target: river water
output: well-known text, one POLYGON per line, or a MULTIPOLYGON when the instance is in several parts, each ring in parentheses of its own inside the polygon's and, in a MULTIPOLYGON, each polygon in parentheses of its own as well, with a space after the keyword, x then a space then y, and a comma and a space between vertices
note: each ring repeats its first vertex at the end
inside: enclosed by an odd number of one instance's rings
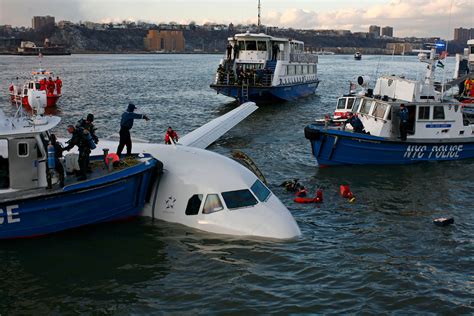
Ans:
MULTIPOLYGON (((34 239, 0 242, 0 314, 64 314, 76 313, 99 314, 181 314, 358 313, 379 314, 395 312, 402 313, 474 314, 474 214, 472 205, 474 165, 472 161, 421 164, 412 166, 346 167, 319 169, 310 152, 310 144, 304 137, 303 128, 316 117, 334 110, 336 97, 349 89, 349 81, 360 75, 398 74, 413 78, 424 75, 425 66, 414 57, 366 56, 360 61, 354 61, 351 56, 321 56, 319 64, 320 88, 315 96, 294 102, 262 107, 209 148, 226 155, 236 148, 251 156, 266 176, 272 190, 289 208, 302 230, 302 237, 292 242, 239 239, 205 233, 175 224, 141 218, 131 221, 96 225, 34 239), (318 186, 324 187, 324 203, 317 205, 300 205, 293 202, 293 196, 278 186, 282 181, 297 178, 312 191, 318 186), (339 184, 349 184, 356 197, 356 203, 349 203, 338 195, 339 184), (454 216, 455 224, 448 227, 436 227, 431 220, 442 216, 454 216)), ((64 119, 55 134, 66 136, 65 127, 91 112, 95 114, 99 138, 118 132, 120 115, 129 102, 136 103, 139 113, 146 113, 152 118, 150 122, 138 121, 133 128, 133 136, 156 142, 162 141, 166 127, 170 124, 182 135, 236 107, 231 99, 217 94, 209 88, 220 57, 216 55, 73 55, 42 58, 42 67, 56 71, 63 80, 63 96, 55 113, 64 119)), ((7 114, 13 114, 16 108, 8 103, 7 86, 16 76, 25 77, 39 64, 37 57, 0 56, 0 107, 7 114)), ((454 61, 451 57, 446 63, 447 72, 438 74, 439 79, 451 77, 454 61)))

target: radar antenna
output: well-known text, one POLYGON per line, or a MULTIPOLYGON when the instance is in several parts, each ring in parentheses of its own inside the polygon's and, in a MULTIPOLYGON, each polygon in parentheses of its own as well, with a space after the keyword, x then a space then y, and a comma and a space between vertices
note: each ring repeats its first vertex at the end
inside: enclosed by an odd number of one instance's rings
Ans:
POLYGON ((261 9, 260 0, 258 0, 258 21, 257 25, 259 30, 260 30, 261 22, 261 9))

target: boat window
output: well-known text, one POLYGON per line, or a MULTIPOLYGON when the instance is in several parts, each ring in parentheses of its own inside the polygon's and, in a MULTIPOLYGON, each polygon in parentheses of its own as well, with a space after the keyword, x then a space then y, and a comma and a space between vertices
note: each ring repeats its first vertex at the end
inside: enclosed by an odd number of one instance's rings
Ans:
POLYGON ((345 109, 346 99, 347 98, 339 98, 338 100, 337 109, 345 109))
POLYGON ((374 109, 373 114, 376 118, 380 118, 383 119, 385 114, 385 112, 387 108, 387 104, 383 103, 377 102, 374 109))
POLYGON ((40 83, 36 82, 38 83, 35 83, 35 86, 36 90, 39 90, 41 86, 40 87, 40 83))
POLYGON ((266 42, 264 41, 259 41, 257 42, 258 48, 258 50, 261 51, 267 51, 267 49, 266 42))
POLYGON ((257 204, 258 202, 252 194, 248 189, 244 189, 242 190, 230 191, 222 193, 222 196, 227 206, 227 208, 231 209, 242 208, 252 206, 257 204))
POLYGON ((437 120, 435 119, 444 120, 445 118, 444 107, 442 106, 434 106, 433 119, 437 120))
POLYGON ((418 111, 418 119, 421 120, 429 120, 430 114, 430 107, 428 106, 419 106, 418 111))
POLYGON ((271 192, 261 181, 257 179, 251 187, 252 192, 255 194, 260 201, 261 202, 265 202, 268 198, 270 196, 271 192))
POLYGON ((349 109, 352 109, 355 99, 356 98, 348 98, 347 107, 345 108, 349 109))
POLYGON ((295 73, 295 66, 291 65, 288 65, 287 67, 287 71, 288 75, 294 75, 295 73))
POLYGON ((203 197, 203 195, 201 194, 194 194, 188 201, 187 206, 185 212, 186 215, 196 215, 200 212, 199 211, 203 197))
POLYGON ((245 41, 238 41, 238 44, 239 50, 245 50, 245 41))
POLYGON ((29 153, 28 152, 28 143, 18 143, 18 157, 28 157, 29 153))
POLYGON ((28 86, 29 89, 33 89, 33 82, 30 82, 28 86))
POLYGON ((208 194, 203 208, 203 214, 208 214, 216 212, 223 210, 223 206, 221 201, 218 195, 216 194, 208 194))
POLYGON ((257 50, 257 46, 256 41, 246 41, 246 50, 257 50))
POLYGON ((372 101, 371 103, 369 100, 363 100, 363 102, 361 102, 361 105, 359 111, 360 113, 367 114, 369 113, 371 106, 372 101))
POLYGON ((9 187, 9 171, 8 150, 8 141, 5 139, 1 139, 0 142, 0 189, 4 189, 9 187))

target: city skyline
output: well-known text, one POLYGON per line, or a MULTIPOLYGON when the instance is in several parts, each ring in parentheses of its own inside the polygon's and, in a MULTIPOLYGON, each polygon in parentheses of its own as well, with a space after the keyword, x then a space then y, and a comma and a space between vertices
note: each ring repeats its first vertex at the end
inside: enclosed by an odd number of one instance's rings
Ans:
MULTIPOLYGON (((394 28, 394 35, 399 37, 412 36, 426 37, 437 36, 449 39, 453 38, 453 29, 459 27, 470 28, 474 26, 474 0, 437 0, 433 1, 411 0, 361 0, 356 3, 345 0, 328 1, 308 0, 283 0, 269 1, 262 0, 262 23, 269 26, 288 27, 303 29, 346 29, 355 32, 367 32, 370 25, 377 25, 381 27, 390 26, 394 28)), ((70 0, 66 2, 58 0, 44 0, 39 7, 38 2, 30 0, 2 0, 0 6, 0 24, 31 27, 31 16, 51 15, 56 17, 56 21, 67 20, 74 22, 83 21, 106 22, 119 22, 124 20, 135 21, 139 20, 152 23, 161 23, 174 22, 186 24, 193 21, 199 24, 209 23, 230 24, 251 24, 257 22, 257 0, 242 0, 238 2, 229 3, 213 0, 195 2, 187 0, 104 0, 100 1, 86 0, 70 0)))

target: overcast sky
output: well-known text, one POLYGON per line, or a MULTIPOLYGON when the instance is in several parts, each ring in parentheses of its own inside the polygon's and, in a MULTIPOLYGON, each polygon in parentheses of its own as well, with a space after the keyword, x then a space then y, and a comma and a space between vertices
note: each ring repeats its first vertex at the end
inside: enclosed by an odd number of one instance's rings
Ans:
MULTIPOLYGON (((288 27, 307 29, 348 29, 352 31, 368 31, 368 25, 394 26, 394 36, 437 36, 452 39, 454 27, 474 28, 474 0, 324 0, 261 0, 262 12, 262 23, 269 26, 288 27)), ((104 22, 128 20, 152 22, 169 22, 188 23, 194 20, 198 25, 207 22, 226 23, 257 23, 257 0, 222 1, 214 0, 0 0, 0 24, 10 24, 14 26, 31 26, 31 18, 35 15, 53 15, 57 21, 66 20, 74 22, 83 21, 104 22)))

